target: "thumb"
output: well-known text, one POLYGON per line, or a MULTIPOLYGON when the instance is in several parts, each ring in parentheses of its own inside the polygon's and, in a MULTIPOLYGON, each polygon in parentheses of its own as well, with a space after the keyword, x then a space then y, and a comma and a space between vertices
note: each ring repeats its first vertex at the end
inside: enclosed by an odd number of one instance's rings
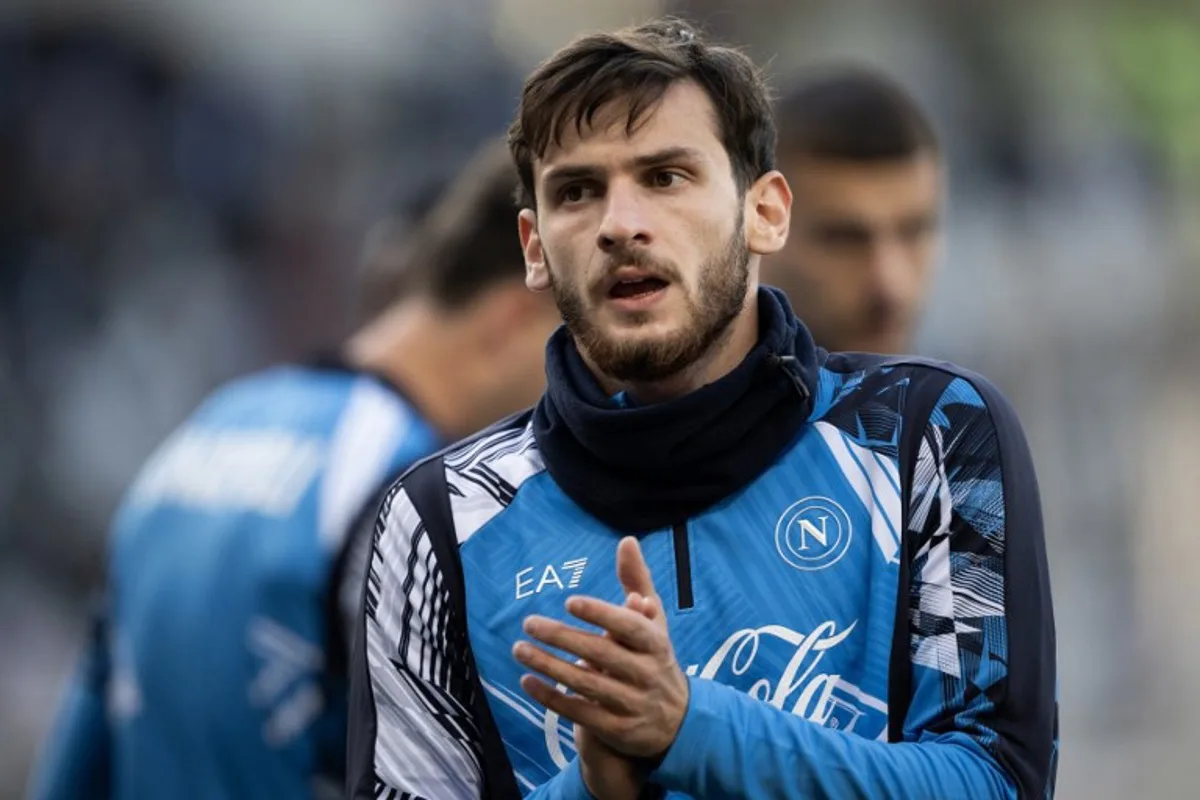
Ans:
POLYGON ((661 604, 650 598, 644 596, 639 593, 631 593, 626 596, 625 606, 628 608, 641 614, 651 621, 655 621, 659 618, 661 609, 661 604))
POLYGON ((643 556, 637 539, 631 536, 627 536, 620 541, 617 551, 617 570, 618 578, 626 594, 639 593, 646 597, 655 597, 656 593, 651 575, 643 556))

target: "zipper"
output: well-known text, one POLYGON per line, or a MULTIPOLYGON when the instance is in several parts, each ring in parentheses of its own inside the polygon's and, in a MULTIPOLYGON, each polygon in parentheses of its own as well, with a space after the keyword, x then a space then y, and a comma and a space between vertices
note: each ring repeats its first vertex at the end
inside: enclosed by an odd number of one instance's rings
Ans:
POLYGON ((673 537, 677 584, 678 610, 691 609, 694 605, 691 563, 687 522, 683 521, 675 524, 673 528, 673 537))
POLYGON ((807 402, 811 397, 811 393, 801 377, 801 368, 797 359, 791 355, 781 355, 771 354, 769 358, 770 362, 782 371, 800 397, 802 401, 807 402))

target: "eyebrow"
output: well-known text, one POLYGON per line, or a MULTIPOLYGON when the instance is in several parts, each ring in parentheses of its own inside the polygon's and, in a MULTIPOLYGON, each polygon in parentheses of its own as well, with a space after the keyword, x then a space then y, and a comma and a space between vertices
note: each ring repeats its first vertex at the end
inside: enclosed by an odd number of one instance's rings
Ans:
POLYGON ((704 156, 701 152, 692 148, 678 146, 668 148, 636 158, 633 162, 634 166, 642 168, 658 166, 668 163, 687 162, 695 162, 703 160, 704 156))
MULTIPOLYGON (((696 163, 704 160, 704 155, 696 149, 682 146, 670 147, 634 158, 627 163, 635 169, 645 169, 670 163, 689 162, 696 163)), ((550 166, 543 175, 543 181, 547 184, 564 182, 583 179, 594 179, 604 171, 599 168, 589 165, 574 165, 567 164, 560 166, 550 166)))

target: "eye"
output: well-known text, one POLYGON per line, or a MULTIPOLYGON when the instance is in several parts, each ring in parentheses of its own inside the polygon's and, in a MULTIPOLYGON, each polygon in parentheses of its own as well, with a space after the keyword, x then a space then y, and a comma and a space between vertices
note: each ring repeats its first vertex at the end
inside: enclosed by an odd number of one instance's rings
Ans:
POLYGON ((565 204, 573 204, 582 202, 594 196, 594 187, 584 183, 577 182, 577 183, 568 184, 561 188, 558 193, 559 202, 565 204))
POLYGON ((673 188, 683 182, 686 178, 680 173, 673 170, 660 170, 655 172, 651 176, 651 184, 656 188, 673 188))
POLYGON ((868 227, 851 222, 839 222, 832 221, 814 226, 813 233, 814 239, 825 246, 838 249, 861 248, 869 245, 873 237, 872 231, 868 227))

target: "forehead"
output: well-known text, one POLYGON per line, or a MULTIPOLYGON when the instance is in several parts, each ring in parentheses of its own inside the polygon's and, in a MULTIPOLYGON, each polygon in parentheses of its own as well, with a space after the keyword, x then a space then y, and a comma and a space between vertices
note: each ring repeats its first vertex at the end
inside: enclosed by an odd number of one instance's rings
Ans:
POLYGON ((600 108, 590 124, 584 124, 579 131, 572 116, 564 122, 560 143, 551 142, 544 155, 535 161, 535 174, 540 175, 564 166, 581 166, 617 168, 635 158, 670 149, 683 149, 694 152, 714 166, 730 164, 719 134, 719 125, 714 105, 703 89, 692 81, 676 83, 668 88, 657 105, 646 110, 631 131, 627 128, 629 105, 625 99, 618 99, 600 108))
POLYGON ((875 217, 887 217, 934 212, 940 206, 942 191, 941 162, 935 154, 921 153, 911 158, 873 163, 820 159, 809 157, 785 157, 780 164, 793 192, 794 210, 803 212, 852 214, 875 217))

